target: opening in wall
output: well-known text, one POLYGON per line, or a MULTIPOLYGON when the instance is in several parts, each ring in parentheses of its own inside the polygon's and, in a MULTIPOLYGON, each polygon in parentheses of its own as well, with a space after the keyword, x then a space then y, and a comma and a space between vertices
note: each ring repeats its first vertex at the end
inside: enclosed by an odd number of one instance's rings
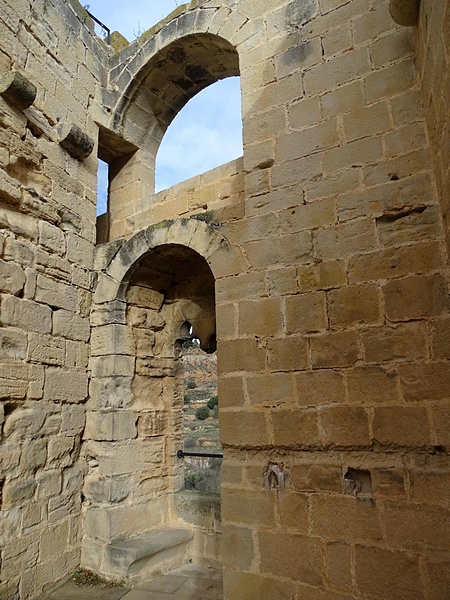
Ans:
POLYGON ((157 192, 196 175, 203 173, 239 157, 243 154, 240 77, 229 77, 216 82, 195 95, 178 114, 172 122, 162 140, 156 159, 155 175, 157 192))
MULTIPOLYGON (((136 146, 125 140, 113 132, 100 125, 99 126, 98 161, 97 182, 97 243, 103 243, 109 241, 110 207, 110 197, 113 192, 112 183, 116 177, 120 180, 120 174, 127 163, 127 158, 133 155, 137 150, 136 146)), ((115 187, 124 187, 119 184, 115 187)))
POLYGON ((218 455, 222 454, 219 432, 217 376, 217 360, 215 351, 202 350, 200 346, 200 340, 194 337, 194 332, 191 325, 191 335, 182 343, 180 356, 182 365, 183 391, 183 452, 188 453, 184 457, 184 489, 216 493, 220 493, 220 471, 222 460, 218 455), (189 456, 193 454, 198 456, 189 456))
POLYGON ((104 161, 98 158, 97 183, 97 217, 107 212, 108 191, 109 185, 109 165, 104 161))

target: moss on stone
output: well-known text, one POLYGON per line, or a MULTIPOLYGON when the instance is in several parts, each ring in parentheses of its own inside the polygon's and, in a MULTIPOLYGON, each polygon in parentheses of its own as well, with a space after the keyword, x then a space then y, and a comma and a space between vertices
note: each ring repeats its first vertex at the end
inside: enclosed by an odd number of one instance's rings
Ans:
POLYGON ((113 48, 115 52, 119 52, 129 45, 129 43, 127 39, 119 32, 115 31, 111 33, 110 38, 110 44, 112 48, 113 48))

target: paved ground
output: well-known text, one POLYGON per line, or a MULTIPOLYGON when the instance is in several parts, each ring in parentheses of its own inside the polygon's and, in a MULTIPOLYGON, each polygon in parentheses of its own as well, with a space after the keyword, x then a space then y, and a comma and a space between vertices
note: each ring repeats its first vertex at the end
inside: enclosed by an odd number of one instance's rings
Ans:
POLYGON ((185 565, 164 575, 157 576, 151 580, 137 583, 131 588, 110 588, 78 587, 69 581, 53 593, 47 600, 219 600, 223 599, 222 584, 222 576, 221 572, 209 568, 190 565, 185 565))

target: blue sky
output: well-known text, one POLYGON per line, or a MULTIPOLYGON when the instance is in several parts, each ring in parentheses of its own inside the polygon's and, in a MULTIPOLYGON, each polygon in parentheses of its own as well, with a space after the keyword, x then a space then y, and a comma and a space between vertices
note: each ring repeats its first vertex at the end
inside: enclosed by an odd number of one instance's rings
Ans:
MULTIPOLYGON (((241 112, 239 78, 227 78, 205 89, 192 99, 173 121, 162 141, 156 163, 156 191, 164 189, 178 182, 227 162, 242 155, 241 112)), ((140 0, 127 0, 126 4, 115 0, 88 0, 82 4, 112 31, 118 30, 130 41, 184 3, 176 0, 155 0, 147 2, 140 0)), ((99 190, 98 215, 106 210, 106 184, 107 170, 106 165, 99 165, 99 190)))

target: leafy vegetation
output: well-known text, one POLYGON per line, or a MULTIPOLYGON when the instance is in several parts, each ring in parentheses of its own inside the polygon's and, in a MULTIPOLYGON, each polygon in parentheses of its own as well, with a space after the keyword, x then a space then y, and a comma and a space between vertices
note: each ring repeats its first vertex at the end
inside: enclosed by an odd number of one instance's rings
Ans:
POLYGON ((217 405, 218 407, 218 396, 216 395, 210 398, 207 403, 207 407, 211 410, 213 410, 217 405))
POLYGON ((207 406, 202 406, 195 411, 195 415, 196 419, 200 420, 204 420, 208 418, 210 415, 210 411, 207 406))

